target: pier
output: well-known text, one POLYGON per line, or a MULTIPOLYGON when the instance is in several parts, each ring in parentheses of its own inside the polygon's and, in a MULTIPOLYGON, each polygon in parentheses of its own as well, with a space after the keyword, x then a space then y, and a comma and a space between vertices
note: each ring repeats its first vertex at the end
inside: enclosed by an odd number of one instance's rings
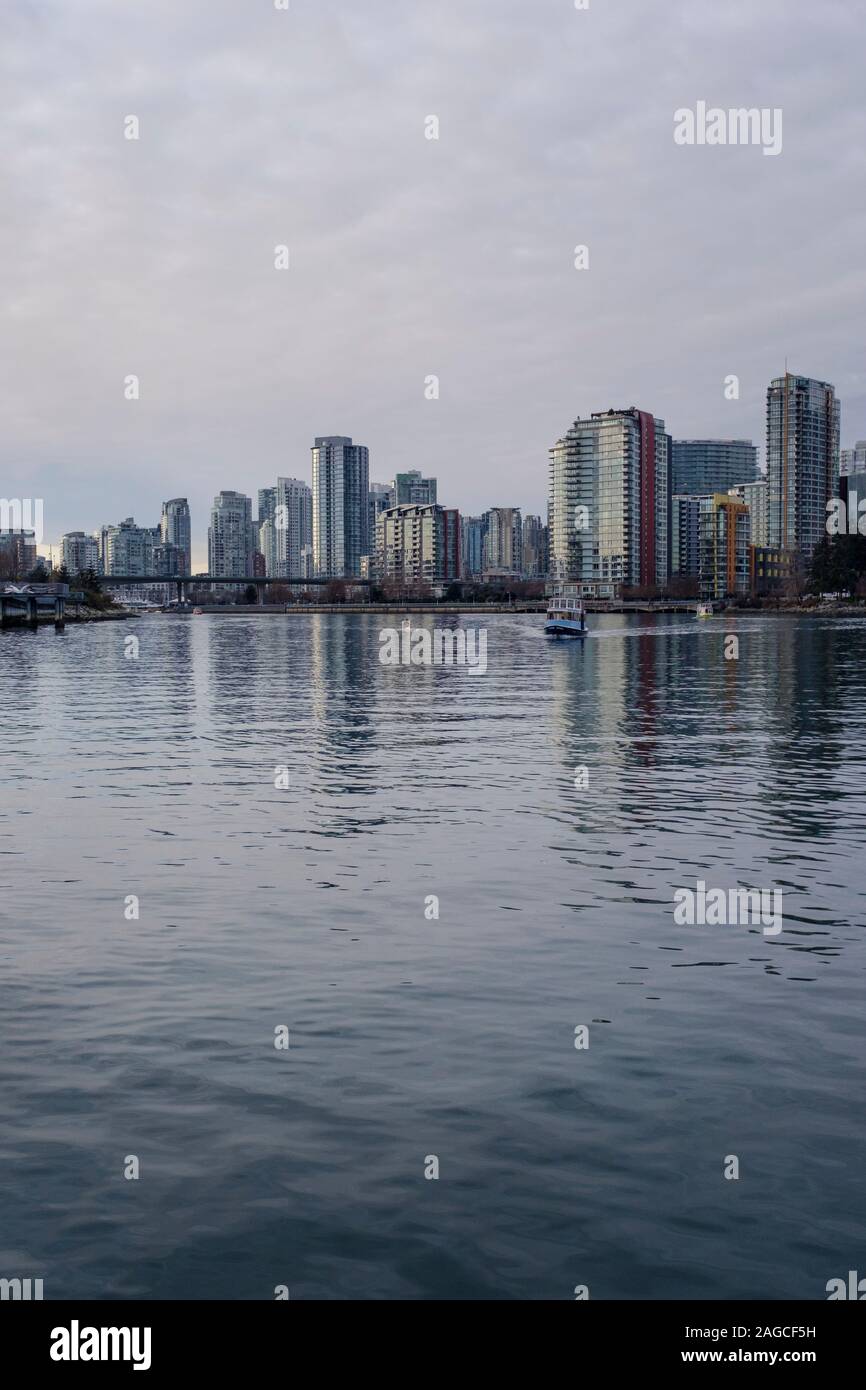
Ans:
POLYGON ((37 626, 40 621, 51 621, 57 626, 62 626, 65 619, 65 607, 68 590, 68 585, 26 584, 19 585, 7 583, 0 585, 0 627, 4 628, 13 625, 37 626))

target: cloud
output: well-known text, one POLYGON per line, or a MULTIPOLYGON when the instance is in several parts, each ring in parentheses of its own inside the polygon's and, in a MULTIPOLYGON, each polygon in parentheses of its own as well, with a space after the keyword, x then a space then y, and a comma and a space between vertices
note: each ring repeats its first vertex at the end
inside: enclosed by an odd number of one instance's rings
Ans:
POLYGON ((544 511, 548 447, 578 414, 634 403, 657 412, 677 436, 748 436, 763 444, 765 384, 785 366, 835 381, 842 397, 844 441, 866 435, 866 407, 861 368, 864 116, 859 88, 864 18, 846 3, 595 0, 581 13, 564 0, 443 0, 410 6, 394 1, 293 0, 288 14, 261 0, 150 0, 146 7, 82 0, 7 7, 0 65, 0 158, 6 187, 0 217, 4 325, 2 495, 43 495, 51 534, 133 515, 153 524, 164 496, 189 495, 199 558, 212 495, 224 486, 252 493, 282 473, 307 478, 314 435, 347 432, 370 447, 374 479, 411 466, 438 474, 442 500, 471 512, 496 504, 544 511), (784 108, 784 152, 773 160, 753 148, 684 148, 673 145, 673 111, 696 103, 784 108), (124 401, 123 378, 140 375, 141 401, 124 401), (291 270, 273 270, 274 245, 290 246, 291 270), (574 271, 575 244, 590 245, 590 271, 574 271), (741 401, 724 400, 726 374, 741 377, 741 401), (440 376, 440 400, 424 400, 424 377, 440 376), (123 119, 137 114, 141 140, 123 139, 123 119), (427 115, 439 116, 440 140, 423 138, 427 115))

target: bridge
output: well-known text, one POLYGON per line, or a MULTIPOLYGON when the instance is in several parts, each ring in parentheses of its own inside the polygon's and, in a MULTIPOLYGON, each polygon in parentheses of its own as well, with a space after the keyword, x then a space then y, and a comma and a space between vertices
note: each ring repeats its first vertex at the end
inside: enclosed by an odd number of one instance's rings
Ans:
POLYGON ((262 601, 262 590, 268 586, 275 585, 311 587, 328 585, 335 582, 357 587, 361 586, 369 588, 372 583, 370 579, 351 577, 332 577, 328 578, 240 576, 228 577, 203 574, 189 575, 134 575, 112 574, 98 577, 104 587, 138 585, 143 586, 176 585, 178 602, 184 601, 186 587, 194 588, 214 585, 243 587, 254 586, 258 592, 258 600, 262 601))

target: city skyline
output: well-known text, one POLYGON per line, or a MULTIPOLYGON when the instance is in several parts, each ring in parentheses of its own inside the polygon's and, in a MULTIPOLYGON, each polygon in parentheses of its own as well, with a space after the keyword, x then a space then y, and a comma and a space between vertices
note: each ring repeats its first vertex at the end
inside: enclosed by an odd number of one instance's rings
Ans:
MULTIPOLYGON (((707 495, 737 490, 742 501, 753 482, 762 484, 752 501, 762 492, 760 520, 756 516, 751 534, 764 545, 772 480, 757 444, 743 438, 674 438, 663 420, 633 406, 595 411, 588 417, 579 417, 550 449, 547 505, 527 518, 551 522, 549 575, 594 581, 626 578, 623 561, 633 581, 648 582, 651 568, 657 580, 677 574, 685 518, 671 515, 671 503, 684 493, 707 495), (623 421, 633 421, 636 434, 626 450, 635 469, 645 452, 644 431, 660 472, 651 485, 656 498, 651 504, 644 483, 635 472, 620 502, 597 500, 590 529, 596 551, 599 544, 621 557, 614 569, 587 564, 570 516, 576 504, 590 501, 596 489, 571 441, 623 421), (617 545, 609 523, 601 520, 611 504, 637 510, 617 545), (629 528, 635 541, 659 548, 654 559, 644 554, 637 569, 635 559, 627 560, 629 528), (565 479, 566 458, 570 458, 567 508, 556 478, 565 479), (675 522, 680 532, 675 541, 670 530, 675 522)), ((360 560, 374 567, 377 557, 376 516, 385 508, 408 503, 433 504, 434 511, 443 512, 443 504, 436 505, 438 479, 415 470, 396 472, 388 484, 371 477, 370 450, 347 436, 316 436, 310 452, 312 483, 283 477, 256 490, 257 508, 253 518, 253 496, 224 489, 213 500, 207 532, 207 563, 196 565, 196 545, 191 546, 193 561, 180 573, 264 574, 270 577, 309 576, 340 577, 367 573, 360 560), (243 555, 226 568, 221 561, 214 565, 213 520, 226 499, 243 506, 243 555), (278 500, 284 519, 281 526, 274 521, 278 500), (338 537, 343 560, 335 559, 334 540, 338 537)), ((821 444, 824 491, 809 519, 813 536, 803 552, 808 556, 814 543, 814 518, 830 498, 829 483, 859 457, 862 441, 850 449, 842 449, 841 403, 832 384, 785 370, 783 376, 772 378, 765 389, 767 434, 763 453, 779 472, 780 433, 772 412, 782 382, 801 392, 810 387, 833 398, 832 431, 821 444)), ((486 570, 525 570, 520 518, 523 508, 487 505, 481 515, 492 533, 483 542, 486 570), (500 550, 496 537, 497 513, 515 513, 518 529, 513 545, 514 563, 503 564, 501 554, 488 556, 488 547, 500 550)), ((145 536, 169 541, 166 513, 180 505, 184 514, 181 547, 189 556, 190 514, 186 497, 163 502, 161 525, 139 528, 145 536)), ((449 505, 444 510, 457 517, 457 549, 467 555, 466 544, 460 534, 462 526, 480 519, 449 505)), ((806 445, 810 460, 816 456, 810 414, 799 450, 806 445)), ((102 524, 102 550, 108 534, 132 525, 131 517, 121 524, 102 524)), ((60 538, 64 555, 69 541, 84 534, 76 530, 60 538)), ((153 567, 154 573, 174 573, 168 560, 153 567)), ((779 547, 779 520, 768 541, 779 547)), ((54 543, 39 545, 39 554, 53 554, 54 543)), ((609 441, 602 446, 604 456, 613 447, 609 441)), ((644 460, 639 469, 642 480, 648 463, 644 460)), ((779 494, 781 472, 774 487, 779 494)))
POLYGON ((706 13, 688 0, 654 8, 633 0, 580 12, 561 0, 505 1, 484 11, 446 0, 433 16, 388 3, 373 11, 319 6, 249 17, 236 4, 152 1, 146 17, 87 1, 43 25, 32 6, 10 5, 0 63, 9 188, 0 225, 16 353, 2 368, 5 430, 0 455, 4 494, 46 497, 51 537, 132 514, 150 525, 182 476, 202 561, 203 518, 220 489, 255 490, 278 475, 302 476, 313 431, 343 429, 367 445, 375 477, 412 468, 438 476, 441 496, 470 515, 494 498, 533 514, 543 511, 546 449, 571 418, 644 401, 678 437, 752 438, 763 456, 764 386, 784 365, 832 380, 845 407, 845 446, 866 436, 866 400, 858 354, 864 283, 858 264, 863 194, 853 163, 863 141, 856 75, 858 18, 834 10, 833 24, 805 0, 761 7, 737 0, 706 13), (674 112, 702 100, 784 109, 784 149, 771 160, 752 148, 683 148, 673 141, 674 112), (138 141, 123 136, 129 113, 141 120, 138 141), (589 269, 574 269, 576 245, 589 247, 589 269), (140 399, 124 398, 127 375, 139 376, 140 399), (739 400, 725 399, 724 379, 739 376, 739 400), (275 270, 274 247, 288 247, 289 269, 275 270), (424 134, 429 114, 438 116, 438 141, 424 134), (424 383, 435 374, 439 397, 428 398, 424 383), (285 85, 298 96, 286 121, 285 85), (781 26, 789 61, 777 63, 781 26), (92 19, 86 50, 75 36, 92 19))

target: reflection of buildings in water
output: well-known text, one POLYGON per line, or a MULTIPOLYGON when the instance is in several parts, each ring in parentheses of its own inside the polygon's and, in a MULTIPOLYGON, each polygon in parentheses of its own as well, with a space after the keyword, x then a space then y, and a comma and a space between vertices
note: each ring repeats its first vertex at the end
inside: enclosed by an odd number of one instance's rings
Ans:
POLYGON ((315 829, 328 834, 352 834, 363 830, 373 808, 360 813, 357 799, 347 807, 343 798, 373 797, 378 789, 381 759, 386 755, 386 744, 377 727, 377 639, 382 620, 375 615, 312 614, 304 622, 308 656, 311 736, 308 742, 310 786, 315 829))
POLYGON ((825 838, 833 835, 840 821, 851 813, 844 799, 851 789, 843 775, 849 764, 853 711, 862 704, 862 659, 866 652, 866 633, 853 631, 845 626, 802 618, 774 617, 766 640, 756 653, 758 670, 751 679, 760 681, 765 691, 765 771, 768 809, 775 806, 792 832, 807 837, 825 838))
MULTIPOLYGON (((586 764, 598 788, 603 788, 603 804, 609 811, 644 821, 670 811, 673 787, 687 785, 689 770, 703 768, 710 753, 706 739, 718 719, 720 699, 727 698, 734 710, 742 688, 730 685, 729 671, 718 672, 718 663, 723 663, 722 630, 712 652, 699 626, 683 629, 681 616, 643 616, 633 619, 591 617, 592 633, 583 644, 582 661, 576 663, 566 651, 566 661, 553 661, 554 718, 567 769, 586 764)), ((729 745, 718 751, 719 765, 730 762, 734 756, 729 745)))

